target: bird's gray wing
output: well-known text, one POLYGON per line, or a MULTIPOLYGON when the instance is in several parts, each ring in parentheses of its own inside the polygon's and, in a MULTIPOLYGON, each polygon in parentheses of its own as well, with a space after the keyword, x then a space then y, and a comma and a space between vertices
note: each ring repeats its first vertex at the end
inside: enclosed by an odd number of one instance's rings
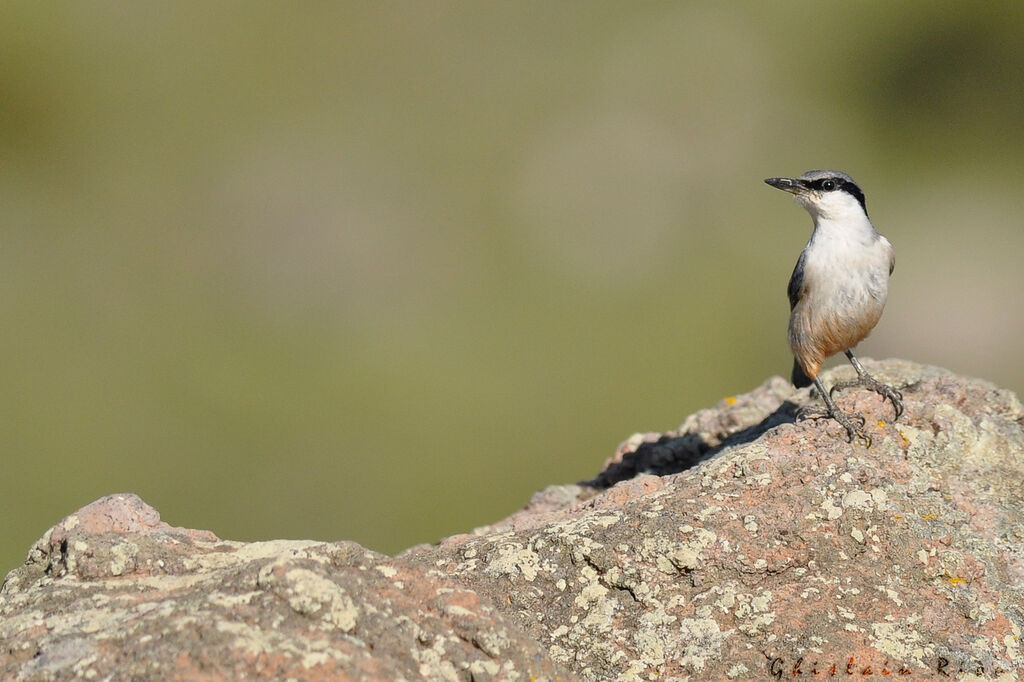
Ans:
POLYGON ((788 294, 791 310, 796 306, 803 294, 804 275, 806 255, 806 250, 801 252, 788 284, 788 294))

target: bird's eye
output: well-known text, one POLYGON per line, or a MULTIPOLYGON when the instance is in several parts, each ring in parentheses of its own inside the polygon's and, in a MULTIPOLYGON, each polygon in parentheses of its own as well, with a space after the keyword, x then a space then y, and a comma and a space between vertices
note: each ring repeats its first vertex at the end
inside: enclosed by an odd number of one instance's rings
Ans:
POLYGON ((826 191, 831 191, 835 189, 836 185, 834 181, 830 180, 825 180, 822 184, 822 189, 826 191))

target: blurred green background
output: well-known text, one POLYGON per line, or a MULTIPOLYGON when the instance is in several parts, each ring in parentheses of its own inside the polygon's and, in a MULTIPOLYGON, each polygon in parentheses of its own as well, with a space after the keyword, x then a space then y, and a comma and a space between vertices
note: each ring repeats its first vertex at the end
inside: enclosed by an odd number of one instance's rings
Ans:
POLYGON ((240 3, 9 3, 0 30, 0 305, 2 309, 0 408, 0 574, 20 563, 31 543, 61 517, 104 494, 134 490, 175 525, 211 529, 222 537, 351 539, 388 553, 496 520, 520 507, 539 487, 591 477, 631 432, 674 428, 691 412, 788 370, 786 281, 812 226, 806 213, 761 179, 829 167, 847 170, 864 186, 874 223, 896 246, 897 262, 887 314, 860 354, 935 363, 1021 391, 1024 97, 1024 6, 1019 3, 726 3, 606 2, 240 3))

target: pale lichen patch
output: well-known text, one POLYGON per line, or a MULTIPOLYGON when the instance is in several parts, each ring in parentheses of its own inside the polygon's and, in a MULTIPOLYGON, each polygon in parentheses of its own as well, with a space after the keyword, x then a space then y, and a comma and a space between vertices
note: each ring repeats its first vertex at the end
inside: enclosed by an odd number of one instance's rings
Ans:
POLYGON ((397 570, 392 566, 382 564, 374 567, 379 572, 384 576, 388 578, 393 578, 397 574, 397 570))
POLYGON ((485 568, 486 572, 515 576, 521 575, 527 581, 534 581, 541 569, 539 555, 531 550, 518 544, 509 543, 499 546, 485 568))
POLYGON ((694 515, 697 520, 704 522, 713 517, 721 511, 722 511, 722 507, 717 505, 710 505, 694 513, 694 515))
POLYGON ((821 503, 820 508, 825 514, 828 520, 832 521, 842 516, 843 510, 835 505, 830 497, 826 497, 826 499, 821 503))
POLYGON ((694 673, 702 673, 710 662, 721 658, 723 644, 732 631, 721 631, 716 620, 709 618, 697 619, 689 618, 680 621, 680 629, 682 636, 680 641, 685 643, 679 663, 684 666, 688 666, 694 673))
POLYGON ((314 547, 324 547, 325 543, 306 540, 276 540, 272 541, 245 543, 222 541, 217 545, 231 548, 232 551, 205 552, 184 559, 183 564, 184 569, 189 572, 204 571, 212 571, 236 565, 241 562, 277 559, 284 557, 301 558, 314 553, 307 550, 314 547))
POLYGON ((289 605, 296 613, 316 617, 322 620, 325 625, 339 628, 344 632, 350 632, 354 629, 360 612, 351 598, 341 586, 327 578, 311 570, 303 568, 292 568, 284 571, 283 575, 278 574, 281 562, 265 566, 258 575, 257 584, 268 587, 285 599, 289 605))
POLYGON ((211 605, 226 609, 231 609, 250 604, 252 600, 262 594, 262 592, 255 591, 236 594, 232 594, 224 592, 212 592, 207 598, 207 602, 211 605))
POLYGON ((593 581, 586 584, 575 599, 574 604, 580 608, 586 610, 606 596, 609 590, 594 579, 593 581))
POLYGON ((734 679, 742 677, 743 679, 747 679, 747 675, 750 671, 746 665, 741 663, 735 663, 729 667, 726 674, 730 679, 734 679))
POLYGON ((871 493, 863 490, 855 490, 846 494, 843 498, 841 504, 844 509, 857 508, 857 509, 870 510, 873 506, 873 499, 871 493))
POLYGON ((475 660, 469 664, 468 668, 474 679, 488 676, 493 677, 497 676, 501 669, 499 664, 492 660, 475 660))
POLYGON ((873 647, 892 657, 892 659, 906 662, 913 661, 920 661, 927 656, 931 656, 931 645, 924 643, 922 636, 908 623, 882 622, 872 624, 871 629, 870 642, 873 647))
POLYGON ((108 567, 111 576, 120 576, 126 574, 134 567, 136 557, 139 551, 139 546, 133 543, 125 541, 115 544, 110 547, 110 552, 111 558, 108 567))
POLYGON ((870 491, 870 493, 875 509, 881 511, 885 511, 888 507, 888 496, 885 490, 881 488, 875 488, 870 491))

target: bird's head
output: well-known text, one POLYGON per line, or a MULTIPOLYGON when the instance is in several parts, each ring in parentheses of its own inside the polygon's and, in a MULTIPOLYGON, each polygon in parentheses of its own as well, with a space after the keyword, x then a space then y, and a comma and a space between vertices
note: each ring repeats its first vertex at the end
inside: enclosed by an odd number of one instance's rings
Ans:
POLYGON ((765 182, 771 186, 793 194, 796 201, 808 211, 817 223, 818 219, 835 220, 867 217, 864 193, 849 175, 839 171, 829 170, 811 170, 796 178, 779 177, 766 179, 765 182))

